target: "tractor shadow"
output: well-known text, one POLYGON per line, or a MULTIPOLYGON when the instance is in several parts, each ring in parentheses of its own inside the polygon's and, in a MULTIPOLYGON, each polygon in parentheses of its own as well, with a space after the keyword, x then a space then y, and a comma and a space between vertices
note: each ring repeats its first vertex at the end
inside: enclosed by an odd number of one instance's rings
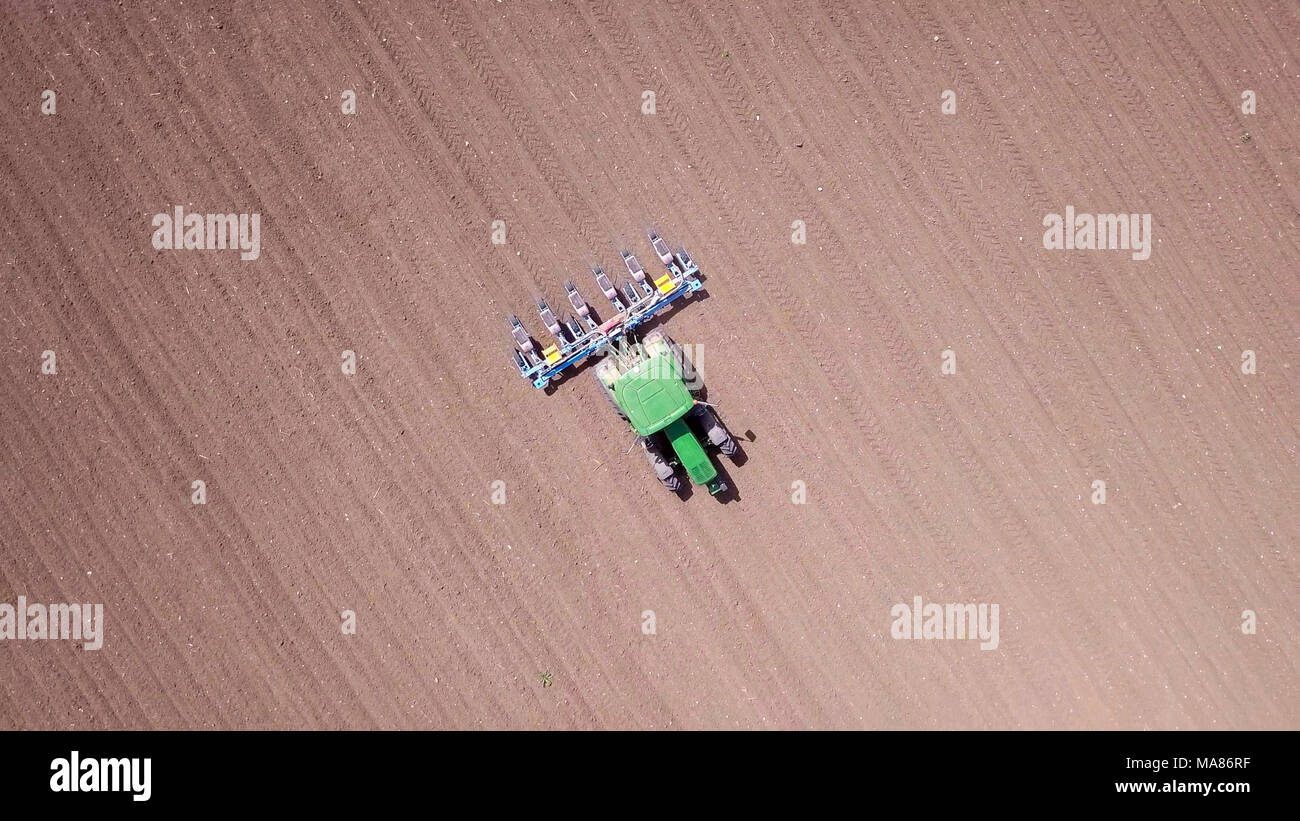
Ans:
POLYGON ((675 495, 683 502, 687 501, 693 497, 694 493, 694 486, 689 480, 689 479, 681 482, 677 491, 675 491, 675 495))
POLYGON ((721 492, 715 495, 715 499, 723 505, 741 501, 741 495, 731 475, 722 459, 717 459, 717 470, 719 475, 727 485, 727 490, 721 492))
POLYGON ((732 464, 737 468, 742 467, 748 462, 748 456, 744 449, 740 446, 739 442, 737 442, 735 451, 729 458, 732 464))

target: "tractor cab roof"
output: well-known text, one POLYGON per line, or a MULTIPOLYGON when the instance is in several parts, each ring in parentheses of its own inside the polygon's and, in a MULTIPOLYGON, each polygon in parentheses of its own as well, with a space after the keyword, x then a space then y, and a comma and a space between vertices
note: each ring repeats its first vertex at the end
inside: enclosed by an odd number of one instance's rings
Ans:
POLYGON ((645 436, 658 432, 690 410, 695 401, 683 382, 681 373, 672 355, 667 352, 645 359, 622 375, 614 387, 618 403, 639 435, 645 436))

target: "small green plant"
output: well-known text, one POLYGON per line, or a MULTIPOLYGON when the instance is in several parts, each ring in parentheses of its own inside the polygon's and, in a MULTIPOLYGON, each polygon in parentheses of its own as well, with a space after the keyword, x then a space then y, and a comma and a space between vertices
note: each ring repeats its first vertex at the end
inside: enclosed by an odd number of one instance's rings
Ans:
POLYGON ((540 674, 542 686, 545 688, 552 686, 553 682, 552 674, 549 672, 541 672, 540 674))

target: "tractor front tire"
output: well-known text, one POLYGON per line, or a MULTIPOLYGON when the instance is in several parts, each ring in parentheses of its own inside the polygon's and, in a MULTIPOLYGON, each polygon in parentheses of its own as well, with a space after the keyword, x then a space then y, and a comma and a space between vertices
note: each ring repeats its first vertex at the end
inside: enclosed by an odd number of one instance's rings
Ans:
POLYGON ((686 357, 680 345, 673 340, 671 336, 661 330, 656 330, 649 333, 643 340, 643 344, 648 345, 656 341, 662 341, 670 350, 684 381, 693 396, 699 396, 703 388, 699 383, 699 378, 692 361, 686 357))
POLYGON ((710 442, 720 450, 724 455, 733 456, 737 450, 737 444, 721 422, 718 416, 709 405, 697 404, 691 411, 701 429, 710 442))
POLYGON ((617 402, 616 398, 612 389, 602 380, 600 375, 605 363, 603 362, 593 370, 593 376, 606 400, 615 413, 622 419, 627 420, 627 416, 617 402))

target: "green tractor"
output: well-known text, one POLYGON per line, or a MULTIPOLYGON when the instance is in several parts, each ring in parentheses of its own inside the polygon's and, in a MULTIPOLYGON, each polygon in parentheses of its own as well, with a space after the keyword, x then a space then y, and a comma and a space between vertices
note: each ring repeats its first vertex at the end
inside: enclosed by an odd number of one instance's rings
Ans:
POLYGON ((630 424, 638 436, 638 442, 661 484, 673 492, 681 489, 681 480, 675 466, 680 465, 694 484, 705 486, 713 496, 729 489, 701 443, 706 441, 728 456, 736 454, 737 445, 710 405, 697 398, 701 390, 693 367, 678 344, 662 331, 655 330, 645 336, 641 344, 612 349, 594 370, 594 376, 615 412, 630 424))
POLYGON ((704 486, 715 496, 728 490, 701 442, 707 442, 735 460, 743 460, 743 454, 703 395, 693 364, 684 356, 681 347, 661 331, 650 332, 639 345, 629 343, 637 328, 703 288, 699 267, 684 248, 674 252, 657 233, 649 233, 650 244, 666 271, 657 277, 648 273, 629 250, 620 253, 631 280, 619 289, 602 268, 595 265, 590 273, 615 312, 603 320, 598 318, 570 280, 564 284, 573 315, 558 318, 547 301, 540 297, 536 305, 539 318, 554 337, 554 344, 543 345, 532 338, 517 316, 509 316, 510 333, 514 343, 513 360, 521 375, 543 390, 589 357, 605 355, 593 374, 617 414, 631 425, 646 456, 662 485, 675 492, 683 488, 676 466, 680 466, 694 483, 704 486))

